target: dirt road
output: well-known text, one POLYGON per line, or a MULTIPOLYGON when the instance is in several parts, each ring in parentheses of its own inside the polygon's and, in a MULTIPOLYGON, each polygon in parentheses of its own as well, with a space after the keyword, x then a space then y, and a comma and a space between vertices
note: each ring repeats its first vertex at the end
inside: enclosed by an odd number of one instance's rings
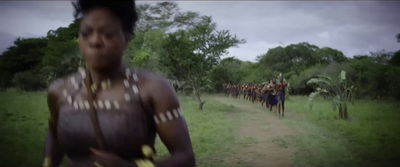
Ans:
POLYGON ((287 167, 291 166, 291 159, 296 150, 286 142, 283 138, 291 135, 295 135, 299 132, 297 132, 283 123, 285 118, 281 119, 276 116, 265 108, 261 108, 259 104, 252 104, 243 100, 235 99, 230 97, 216 96, 212 99, 225 104, 234 106, 237 111, 232 114, 228 115, 229 119, 233 121, 241 122, 239 128, 232 131, 237 138, 245 138, 253 140, 246 147, 234 148, 236 151, 228 158, 223 161, 236 161, 237 166, 266 167, 287 167))

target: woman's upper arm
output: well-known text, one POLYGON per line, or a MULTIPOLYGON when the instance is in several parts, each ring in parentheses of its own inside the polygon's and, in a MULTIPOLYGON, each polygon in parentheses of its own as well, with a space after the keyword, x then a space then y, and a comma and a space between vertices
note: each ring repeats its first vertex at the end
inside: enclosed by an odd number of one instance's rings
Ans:
POLYGON ((50 86, 48 90, 47 97, 48 108, 50 116, 49 123, 49 127, 45 142, 45 151, 44 155, 45 155, 44 165, 51 166, 59 166, 63 156, 63 152, 62 151, 59 147, 56 135, 57 134, 56 130, 57 130, 58 115, 59 109, 59 95, 60 90, 62 90, 63 85, 61 80, 55 80, 50 86))
POLYGON ((55 127, 58 119, 59 105, 59 92, 62 88, 63 84, 61 79, 54 81, 49 87, 47 95, 47 104, 50 116, 49 128, 52 130, 54 130, 51 128, 55 127))
POLYGON ((160 138, 163 142, 171 154, 173 154, 176 152, 183 152, 191 154, 193 153, 190 139, 189 134, 186 123, 184 119, 182 109, 181 109, 175 92, 173 88, 166 79, 158 78, 153 82, 151 92, 151 97, 153 106, 154 114, 154 119, 156 124, 156 128, 160 138))

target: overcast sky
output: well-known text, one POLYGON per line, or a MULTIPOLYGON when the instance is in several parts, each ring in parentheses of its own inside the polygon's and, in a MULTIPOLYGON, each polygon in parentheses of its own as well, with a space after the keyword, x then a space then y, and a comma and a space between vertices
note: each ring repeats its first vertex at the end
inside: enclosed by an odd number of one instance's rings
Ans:
MULTIPOLYGON (((346 56, 351 57, 356 54, 365 54, 383 49, 390 51, 400 50, 400 43, 396 43, 396 34, 400 33, 400 2, 389 1, 385 2, 372 1, 354 2, 337 1, 326 2, 312 1, 304 2, 258 1, 247 2, 243 1, 177 1, 179 7, 184 11, 188 10, 198 12, 202 15, 212 16, 220 30, 225 29, 239 37, 247 40, 247 44, 242 44, 237 48, 230 48, 230 56, 234 56, 242 60, 255 61, 256 56, 267 52, 269 48, 301 42, 308 42, 321 47, 328 46, 342 51, 346 56)), ((50 29, 55 29, 61 26, 68 26, 73 20, 72 13, 73 9, 70 1, 26 1, 22 2, 0 1, 0 53, 9 47, 17 37, 36 37, 45 36, 50 29)), ((141 1, 137 4, 148 3, 141 1)))

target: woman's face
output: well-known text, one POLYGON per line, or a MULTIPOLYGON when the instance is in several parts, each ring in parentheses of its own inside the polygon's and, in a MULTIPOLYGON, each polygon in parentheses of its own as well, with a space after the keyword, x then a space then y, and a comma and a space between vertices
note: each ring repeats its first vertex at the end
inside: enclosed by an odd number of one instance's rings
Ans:
POLYGON ((107 69, 116 65, 120 65, 123 53, 126 48, 128 41, 128 36, 124 33, 121 25, 121 21, 111 13, 108 9, 104 8, 95 8, 85 13, 80 25, 79 39, 80 51, 83 58, 89 67, 93 69, 107 69))

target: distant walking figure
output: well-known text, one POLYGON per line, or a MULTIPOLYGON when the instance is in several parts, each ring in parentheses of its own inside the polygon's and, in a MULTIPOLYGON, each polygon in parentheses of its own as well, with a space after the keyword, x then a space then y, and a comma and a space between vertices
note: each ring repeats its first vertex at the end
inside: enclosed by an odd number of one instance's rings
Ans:
POLYGON ((284 117, 284 113, 285 99, 285 89, 287 85, 288 84, 284 82, 282 74, 280 74, 281 78, 279 83, 278 83, 276 87, 277 87, 278 95, 277 93, 278 97, 278 102, 279 100, 278 105, 279 103, 278 108, 278 110, 280 116, 282 112, 282 117, 284 117))

